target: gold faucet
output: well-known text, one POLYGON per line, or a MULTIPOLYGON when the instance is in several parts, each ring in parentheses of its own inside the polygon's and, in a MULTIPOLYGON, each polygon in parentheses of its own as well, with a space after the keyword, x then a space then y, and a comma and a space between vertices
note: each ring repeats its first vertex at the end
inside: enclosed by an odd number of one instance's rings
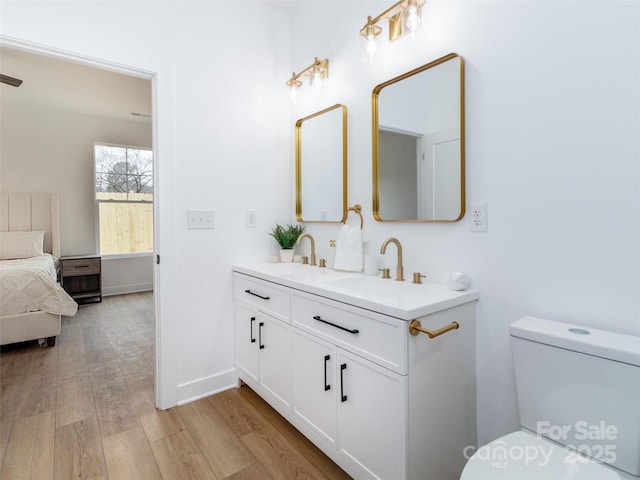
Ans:
POLYGON ((395 238, 391 237, 391 238, 386 239, 383 243, 381 247, 380 254, 385 254, 386 249, 389 243, 394 243, 397 247, 397 265, 396 276, 395 281, 404 281, 402 259, 402 247, 399 241, 395 238))
POLYGON ((306 237, 310 240, 311 244, 310 265, 315 266, 316 264, 315 243, 315 242, 312 236, 308 233, 303 233, 305 234, 300 235, 296 243, 296 246, 300 245, 302 239, 306 237))

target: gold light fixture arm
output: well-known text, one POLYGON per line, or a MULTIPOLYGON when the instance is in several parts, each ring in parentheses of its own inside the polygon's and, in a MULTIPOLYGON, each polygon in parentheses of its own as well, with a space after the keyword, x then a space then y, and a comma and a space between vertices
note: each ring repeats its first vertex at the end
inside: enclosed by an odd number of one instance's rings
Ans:
POLYGON ((382 29, 376 24, 382 20, 387 19, 389 23, 389 41, 393 41, 403 36, 406 32, 402 27, 402 22, 403 18, 410 6, 415 6, 418 12, 425 3, 425 0, 400 0, 385 10, 374 18, 369 16, 366 24, 360 29, 360 35, 366 38, 370 35, 376 37, 381 33, 382 29))
POLYGON ((420 320, 411 320, 409 327, 409 332, 416 337, 419 333, 423 333, 427 334, 430 339, 434 338, 448 332, 459 328, 458 322, 454 322, 439 329, 433 331, 428 329, 422 328, 420 320))
POLYGON ((376 37, 382 32, 382 28, 376 25, 377 21, 379 21, 381 17, 379 15, 375 20, 369 15, 367 22, 360 31, 360 35, 366 38, 370 35, 376 37))
POLYGON ((388 18, 387 16, 391 13, 401 9, 402 5, 407 2, 405 0, 400 0, 377 16, 372 19, 369 15, 367 24, 375 24, 384 18, 388 18))
POLYGON ((320 60, 315 56, 314 62, 303 70, 297 74, 293 71, 291 78, 285 83, 289 87, 300 87, 302 83, 299 78, 305 75, 309 76, 312 80, 314 73, 318 72, 321 78, 328 78, 329 74, 329 63, 328 59, 320 60))

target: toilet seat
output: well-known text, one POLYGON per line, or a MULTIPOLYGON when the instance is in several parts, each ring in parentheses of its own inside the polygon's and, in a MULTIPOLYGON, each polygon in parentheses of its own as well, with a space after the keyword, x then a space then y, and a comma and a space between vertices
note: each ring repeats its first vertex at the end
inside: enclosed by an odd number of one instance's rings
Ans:
POLYGON ((586 459, 565 448, 559 446, 532 433, 524 431, 518 431, 499 438, 479 449, 467 463, 461 475, 460 480, 556 480, 560 479, 573 480, 620 480, 620 476, 612 470, 592 460, 586 459))

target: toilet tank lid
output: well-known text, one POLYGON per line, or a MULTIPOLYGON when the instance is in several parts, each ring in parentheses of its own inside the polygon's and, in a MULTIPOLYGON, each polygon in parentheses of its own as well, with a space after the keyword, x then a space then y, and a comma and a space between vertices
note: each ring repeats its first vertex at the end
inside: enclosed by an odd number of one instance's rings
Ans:
POLYGON ((520 319, 510 325, 510 336, 515 337, 556 347, 626 363, 640 367, 640 337, 607 331, 566 323, 558 322, 536 317, 528 316, 520 319))

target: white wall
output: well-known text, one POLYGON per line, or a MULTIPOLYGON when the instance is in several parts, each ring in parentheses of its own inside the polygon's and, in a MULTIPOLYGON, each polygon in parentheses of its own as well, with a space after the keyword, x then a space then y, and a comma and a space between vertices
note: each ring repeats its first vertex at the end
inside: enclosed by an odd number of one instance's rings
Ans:
MULTIPOLYGON (((391 4, 387 2, 340 2, 339 16, 329 3, 306 4, 294 13, 292 27, 292 68, 307 64, 314 56, 330 58, 330 89, 317 106, 341 102, 349 107, 349 204, 362 203, 370 250, 378 252, 383 239, 393 235, 403 243, 405 272, 423 271, 432 281, 444 282, 452 270, 468 272, 480 294, 477 309, 478 335, 477 348, 479 442, 483 442, 517 428, 517 410, 508 336, 508 324, 527 314, 640 335, 640 34, 640 4, 629 2, 526 2, 520 1, 428 2, 423 9, 425 33, 413 41, 409 37, 381 46, 381 54, 372 65, 360 61, 362 42, 358 34, 368 15, 376 15, 391 4), (467 202, 488 201, 488 233, 470 233, 468 216, 455 224, 377 224, 371 217, 371 92, 377 84, 451 52, 458 52, 466 61, 466 126, 467 202)), ((308 230, 317 237, 321 257, 326 252, 328 239, 337 237, 337 226, 309 225, 308 230)), ((299 105, 293 116, 303 116, 316 105, 299 105)), ((387 266, 395 266, 395 253, 384 260, 387 266)))
MULTIPOLYGON (((60 203, 60 215, 62 255, 74 255, 93 254, 97 252, 96 212, 93 187, 94 177, 93 155, 94 142, 99 142, 152 147, 152 125, 133 121, 114 120, 100 117, 49 109, 40 106, 18 107, 3 101, 1 112, 2 128, 0 132, 0 191, 13 191, 49 192, 58 194, 60 203)), ((152 257, 125 259, 103 259, 102 278, 103 291, 105 295, 153 289, 153 274, 152 257)))
POLYGON ((153 255, 147 254, 143 255, 102 257, 102 291, 104 296, 114 295, 153 290, 153 266, 155 259, 153 255))
POLYGON ((35 107, 16 107, 10 104, 2 104, 2 129, 0 133, 0 190, 5 191, 34 191, 58 193, 61 207, 61 237, 62 255, 96 254, 95 206, 94 197, 94 142, 115 143, 151 147, 151 125, 130 121, 119 121, 93 116, 35 107))

